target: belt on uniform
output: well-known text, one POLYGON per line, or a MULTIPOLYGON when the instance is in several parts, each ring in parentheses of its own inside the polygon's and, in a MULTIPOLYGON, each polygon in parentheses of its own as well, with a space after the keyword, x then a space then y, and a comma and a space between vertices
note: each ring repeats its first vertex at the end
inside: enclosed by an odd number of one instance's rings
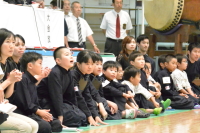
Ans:
POLYGON ((119 42, 124 40, 122 39, 118 39, 106 38, 109 40, 119 42))

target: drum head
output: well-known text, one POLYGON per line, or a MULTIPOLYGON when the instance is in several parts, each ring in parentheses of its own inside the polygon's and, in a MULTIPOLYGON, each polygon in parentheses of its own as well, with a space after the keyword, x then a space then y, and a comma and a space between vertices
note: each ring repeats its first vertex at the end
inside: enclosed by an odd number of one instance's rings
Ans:
POLYGON ((161 31, 167 31, 175 27, 178 23, 180 19, 183 12, 184 4, 184 0, 154 0, 152 1, 145 1, 144 4, 144 14, 147 21, 150 26, 155 29, 161 31))

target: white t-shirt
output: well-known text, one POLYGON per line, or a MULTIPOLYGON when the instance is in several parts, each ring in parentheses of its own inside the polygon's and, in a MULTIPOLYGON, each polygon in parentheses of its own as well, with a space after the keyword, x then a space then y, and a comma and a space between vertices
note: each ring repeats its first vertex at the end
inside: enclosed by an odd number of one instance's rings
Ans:
MULTIPOLYGON (((66 19, 65 19, 67 23, 68 27, 68 32, 69 32, 67 36, 68 40, 68 42, 79 42, 78 34, 77 23, 77 19, 73 14, 72 16, 66 19)), ((83 18, 79 17, 78 17, 80 21, 81 26, 81 30, 83 42, 87 41, 86 40, 86 37, 92 35, 93 33, 93 32, 87 22, 83 18)))
POLYGON ((185 71, 182 71, 178 69, 176 69, 172 72, 171 76, 173 80, 175 87, 177 90, 177 91, 181 91, 180 90, 185 88, 186 89, 191 88, 190 83, 189 83, 187 75, 185 71))
POLYGON ((106 12, 103 18, 102 22, 100 26, 101 29, 105 29, 106 31, 106 37, 114 39, 123 39, 127 36, 126 32, 127 30, 131 30, 133 27, 132 28, 132 23, 130 17, 128 13, 122 10, 117 14, 119 14, 120 22, 120 38, 117 38, 116 35, 116 24, 117 12, 115 10, 111 10, 111 11, 106 12))
POLYGON ((153 95, 145 88, 140 84, 138 86, 134 86, 130 81, 125 80, 120 84, 124 84, 129 86, 129 87, 133 92, 133 94, 142 94, 147 100, 151 98, 153 95))

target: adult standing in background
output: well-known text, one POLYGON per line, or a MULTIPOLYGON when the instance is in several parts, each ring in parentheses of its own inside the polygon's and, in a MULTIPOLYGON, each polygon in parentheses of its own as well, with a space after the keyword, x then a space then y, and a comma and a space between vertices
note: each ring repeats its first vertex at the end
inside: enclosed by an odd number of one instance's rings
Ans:
POLYGON ((101 24, 100 27, 103 31, 106 37, 105 47, 104 52, 110 53, 114 53, 116 57, 117 56, 118 56, 121 50, 122 41, 127 35, 132 28, 132 23, 130 17, 128 13, 122 10, 123 0, 112 0, 112 5, 114 6, 114 10, 113 10, 106 12, 104 16, 101 24))
POLYGON ((80 16, 82 12, 81 5, 78 1, 74 1, 71 5, 71 9, 73 14, 72 16, 66 19, 66 21, 68 26, 68 30, 69 32, 67 36, 68 40, 69 47, 72 48, 76 47, 79 48, 86 48, 85 42, 87 36, 87 38, 92 45, 94 49, 94 51, 98 53, 100 52, 97 46, 94 41, 94 40, 92 36, 93 32, 87 22, 82 18, 80 16))
POLYGON ((70 12, 71 10, 70 5, 70 1, 68 0, 63 0, 64 6, 63 5, 63 10, 65 15, 65 19, 67 19, 67 18, 72 16, 72 13, 70 12))
POLYGON ((68 47, 69 47, 68 40, 67 36, 68 32, 68 27, 66 23, 66 19, 72 16, 72 13, 70 12, 71 10, 70 5, 70 1, 68 0, 63 0, 63 9, 65 16, 64 15, 65 19, 65 26, 64 24, 65 28, 66 30, 67 28, 67 32, 65 29, 65 33, 67 33, 67 34, 65 34, 64 38, 65 46, 68 47))

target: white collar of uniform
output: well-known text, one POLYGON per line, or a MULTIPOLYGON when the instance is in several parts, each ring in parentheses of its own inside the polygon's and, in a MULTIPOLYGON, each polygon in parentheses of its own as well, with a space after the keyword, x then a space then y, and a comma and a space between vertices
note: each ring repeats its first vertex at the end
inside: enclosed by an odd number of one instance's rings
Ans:
MULTIPOLYGON (((72 13, 72 17, 71 15, 72 19, 77 20, 77 17, 75 17, 72 13)), ((78 17, 79 21, 80 19, 80 17, 78 17)))
POLYGON ((128 85, 130 89, 134 89, 134 85, 129 81, 125 80, 120 84, 123 84, 128 85))
POLYGON ((117 13, 113 8, 113 11, 114 15, 118 16, 116 15, 119 14, 120 15, 122 11, 121 9, 119 13, 117 13))
POLYGON ((72 16, 72 13, 70 12, 66 15, 65 13, 65 16, 70 17, 72 16))

